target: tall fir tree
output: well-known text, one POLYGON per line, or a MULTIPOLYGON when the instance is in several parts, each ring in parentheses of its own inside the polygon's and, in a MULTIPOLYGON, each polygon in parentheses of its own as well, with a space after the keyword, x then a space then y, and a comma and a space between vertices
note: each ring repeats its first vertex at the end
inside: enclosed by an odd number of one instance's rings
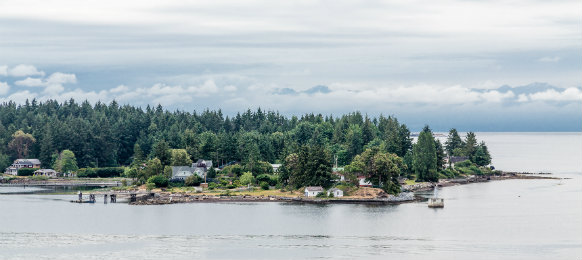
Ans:
POLYGON ((429 181, 434 182, 438 181, 437 162, 437 156, 436 152, 435 141, 431 131, 429 127, 425 126, 423 130, 420 132, 417 143, 413 146, 413 168, 418 180, 423 181, 429 181))

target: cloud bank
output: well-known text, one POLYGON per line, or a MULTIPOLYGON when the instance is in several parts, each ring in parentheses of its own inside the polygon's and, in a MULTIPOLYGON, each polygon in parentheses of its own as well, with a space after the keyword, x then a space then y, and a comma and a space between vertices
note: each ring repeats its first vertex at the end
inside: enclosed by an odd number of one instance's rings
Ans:
MULTIPOLYGON (((178 106, 191 108, 203 105, 218 104, 231 100, 247 100, 247 105, 269 103, 264 101, 272 100, 273 104, 291 102, 316 102, 322 104, 336 103, 347 104, 361 104, 366 107, 374 105, 379 107, 393 105, 451 106, 460 105, 468 105, 485 103, 496 104, 517 105, 528 102, 550 102, 557 103, 572 102, 576 103, 582 101, 582 88, 558 88, 541 82, 519 87, 501 86, 497 88, 482 89, 459 85, 418 84, 414 85, 384 85, 372 84, 332 83, 328 85, 319 85, 303 89, 286 87, 282 89, 276 85, 243 84, 236 86, 228 82, 220 85, 212 78, 201 80, 198 84, 184 85, 172 85, 164 83, 157 83, 150 86, 134 86, 120 85, 99 91, 87 91, 80 88, 72 88, 77 82, 77 76, 72 73, 55 72, 46 77, 29 77, 14 80, 14 85, 19 86, 10 93, 11 88, 7 82, 0 82, 0 93, 4 102, 11 100, 19 102, 29 99, 45 100, 50 99, 65 100, 71 98, 82 100, 109 102, 115 99, 119 102, 171 106, 178 106)), ((18 65, 33 68, 30 65, 18 65)))

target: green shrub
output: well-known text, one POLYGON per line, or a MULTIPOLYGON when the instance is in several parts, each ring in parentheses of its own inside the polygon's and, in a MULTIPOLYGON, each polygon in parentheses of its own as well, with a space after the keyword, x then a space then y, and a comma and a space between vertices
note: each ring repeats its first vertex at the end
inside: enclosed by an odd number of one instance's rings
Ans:
POLYGON ((146 183, 146 189, 149 191, 153 190, 155 188, 155 184, 153 183, 146 183))
POLYGON ((125 168, 123 167, 105 167, 101 168, 82 168, 77 171, 77 177, 82 178, 98 178, 96 177, 103 178, 118 177, 125 173, 125 168))
POLYGON ((266 182, 271 186, 276 186, 279 181, 278 177, 274 175, 268 174, 261 174, 256 177, 256 181, 259 183, 266 182))
POLYGON ((114 177, 118 177, 125 172, 125 168, 123 167, 104 167, 102 168, 93 168, 97 177, 105 178, 114 177))
POLYGON ((147 181, 147 183, 152 183, 157 187, 168 187, 169 182, 167 178, 165 176, 161 175, 157 175, 150 177, 147 181))
POLYGON ((219 181, 219 185, 223 187, 227 187, 225 186, 229 185, 230 181, 224 178, 220 178, 219 181))
POLYGON ((455 178, 456 174, 455 171, 449 168, 446 169, 441 172, 445 179, 446 178, 455 178))
POLYGON ((324 192, 320 192, 322 193, 319 193, 315 196, 318 198, 323 198, 327 197, 326 193, 324 192))
POLYGON ((256 176, 256 180, 258 183, 267 182, 270 180, 270 176, 267 174, 263 174, 256 176))
POLYGON ((270 187, 268 182, 263 181, 263 182, 260 183, 260 187, 264 190, 269 190, 270 187))
POLYGON ((48 180, 48 176, 32 176, 31 178, 32 180, 41 181, 48 180))
POLYGON ((183 187, 185 186, 185 182, 183 181, 169 181, 169 182, 168 186, 171 187, 183 187))
POLYGON ((77 177, 82 178, 94 178, 98 177, 96 172, 95 172, 94 168, 82 168, 77 171, 77 177))
POLYGON ((483 173, 477 166, 473 165, 469 167, 470 171, 474 174, 478 175, 482 175, 483 173))
POLYGON ((241 176, 243 172, 243 168, 241 165, 235 164, 234 165, 230 165, 223 168, 221 172, 222 172, 225 174, 231 175, 232 176, 239 177, 241 176))
POLYGON ((473 165, 473 164, 470 160, 466 160, 464 161, 455 163, 455 168, 460 167, 469 167, 473 165))
POLYGON ((250 171, 252 170, 253 174, 257 176, 259 175, 266 174, 271 174, 273 173, 273 169, 271 164, 267 162, 261 161, 259 161, 255 163, 252 169, 246 167, 245 168, 246 171, 250 171))
POLYGON ((202 180, 197 174, 193 174, 193 175, 187 177, 185 180, 184 184, 187 186, 199 186, 202 181, 202 180))
POLYGON ((241 185, 246 185, 254 183, 255 179, 252 174, 251 172, 246 172, 240 177, 240 181, 241 185))
POLYGON ((19 168, 18 171, 17 175, 20 176, 33 176, 34 172, 37 170, 39 170, 39 168, 19 168))
POLYGON ((268 181, 270 186, 275 186, 279 184, 279 180, 278 176, 274 175, 270 175, 270 180, 268 181))
POLYGON ((211 179, 216 177, 216 171, 212 166, 207 172, 207 178, 211 178, 211 179))

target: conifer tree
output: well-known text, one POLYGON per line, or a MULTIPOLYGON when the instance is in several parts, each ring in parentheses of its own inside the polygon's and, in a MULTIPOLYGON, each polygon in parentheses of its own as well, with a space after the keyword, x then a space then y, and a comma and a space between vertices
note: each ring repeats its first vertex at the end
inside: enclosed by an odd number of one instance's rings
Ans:
POLYGON ((438 181, 437 164, 437 156, 436 152, 435 141, 431 131, 429 127, 425 126, 423 130, 420 132, 417 143, 413 146, 413 168, 418 180, 423 181, 429 181, 433 182, 438 181))

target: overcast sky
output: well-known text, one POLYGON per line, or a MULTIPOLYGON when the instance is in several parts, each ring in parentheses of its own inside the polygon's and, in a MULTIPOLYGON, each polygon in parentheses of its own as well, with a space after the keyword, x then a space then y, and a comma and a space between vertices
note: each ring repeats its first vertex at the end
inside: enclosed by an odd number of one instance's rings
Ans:
POLYGON ((162 104, 170 109, 197 110, 221 108, 227 115, 257 107, 275 110, 287 115, 311 112, 336 115, 357 110, 373 115, 394 115, 417 131, 427 122, 437 131, 455 127, 467 131, 582 131, 582 1, 480 1, 458 0, 430 1, 255 1, 54 1, 1 0, 0 5, 0 102, 13 101, 21 104, 28 98, 65 100, 70 99, 109 102, 114 99, 121 103, 141 106, 162 104))

